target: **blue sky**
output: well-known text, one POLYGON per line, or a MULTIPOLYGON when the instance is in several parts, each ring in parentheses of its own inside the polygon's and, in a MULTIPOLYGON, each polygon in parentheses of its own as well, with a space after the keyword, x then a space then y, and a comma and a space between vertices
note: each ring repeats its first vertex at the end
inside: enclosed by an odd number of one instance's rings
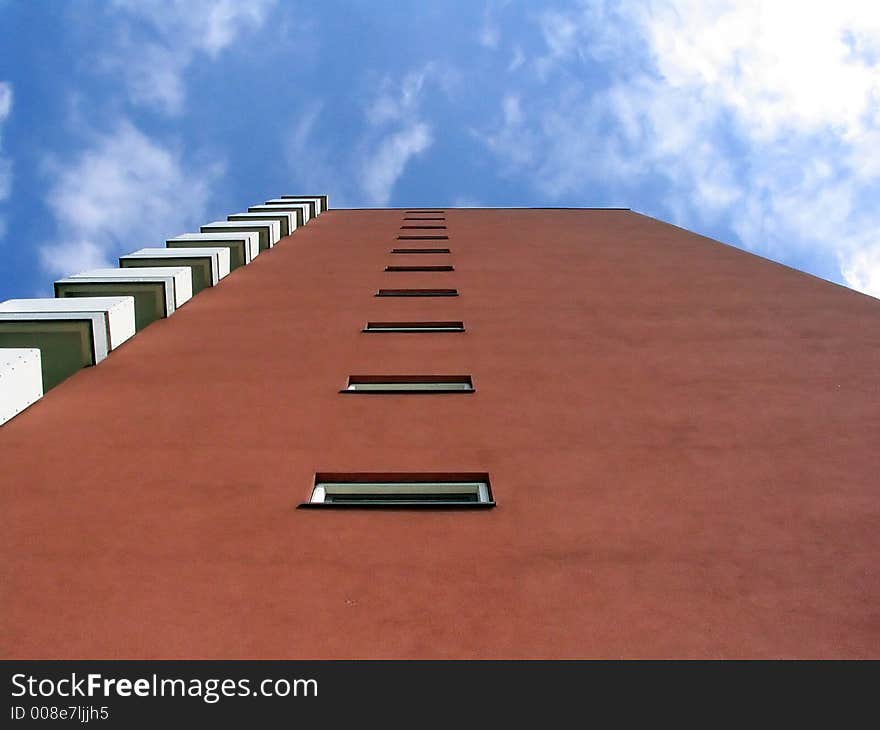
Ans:
POLYGON ((627 206, 880 298, 880 2, 713 1, 525 2, 382 1, 184 0, 0 0, 0 298, 47 295, 53 278, 102 263, 283 193, 329 193, 332 206, 627 206))

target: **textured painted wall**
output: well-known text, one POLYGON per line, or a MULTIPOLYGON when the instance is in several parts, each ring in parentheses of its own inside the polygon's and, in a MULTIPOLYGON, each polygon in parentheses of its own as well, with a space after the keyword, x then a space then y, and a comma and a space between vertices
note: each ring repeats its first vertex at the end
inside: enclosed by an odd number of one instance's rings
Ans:
POLYGON ((0 431, 2 590, 0 652, 5 657, 255 657, 855 657, 880 655, 880 406, 880 302, 642 216, 622 211, 448 210, 451 255, 391 255, 403 212, 332 210, 124 345, 98 367, 81 371, 0 431), (488 471, 499 507, 484 511, 330 511, 294 509, 308 497, 315 471, 488 471), (339 395, 348 375, 355 374, 471 374, 478 392, 471 395, 339 395), (464 320, 466 334, 362 334, 366 320, 464 320), (459 298, 374 298, 379 287, 458 287, 459 298), (452 273, 385 273, 388 264, 451 263, 452 273))

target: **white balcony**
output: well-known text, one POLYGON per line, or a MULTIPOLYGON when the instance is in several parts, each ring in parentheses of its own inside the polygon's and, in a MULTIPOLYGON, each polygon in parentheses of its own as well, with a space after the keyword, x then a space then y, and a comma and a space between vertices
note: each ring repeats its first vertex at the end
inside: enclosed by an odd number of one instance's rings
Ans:
POLYGON ((0 425, 5 423, 41 398, 43 394, 42 374, 40 350, 36 348, 0 348, 0 425))
POLYGON ((248 213, 274 213, 278 211, 289 212, 296 216, 297 224, 302 225, 306 224, 312 217, 312 211, 313 205, 307 202, 301 202, 286 201, 277 203, 268 203, 260 205, 255 205, 248 208, 248 213))
POLYGON ((136 328, 140 330, 157 319, 170 316, 192 296, 192 275, 189 266, 175 267, 147 267, 135 269, 110 268, 89 270, 54 282, 56 297, 61 298, 88 296, 134 296, 136 328))
POLYGON ((166 241, 166 247, 171 248, 210 247, 222 246, 229 250, 230 260, 230 270, 234 270, 240 266, 249 264, 260 253, 259 238, 259 233, 254 231, 233 232, 189 233, 180 235, 166 241))
POLYGON ((133 336, 136 330, 135 303, 132 296, 110 296, 106 297, 90 297, 13 299, 0 303, 0 347, 35 348, 40 349, 44 393, 83 367, 95 365, 105 359, 111 350, 116 348, 133 336))
POLYGON ((203 233, 257 232, 259 236, 259 249, 263 251, 273 247, 280 239, 281 223, 277 220, 258 219, 246 221, 217 221, 201 226, 199 230, 203 233))
POLYGON ((270 211, 237 213, 227 216, 227 221, 240 222, 246 222, 264 220, 273 220, 278 222, 280 226, 279 233, 280 237, 286 237, 296 230, 297 226, 297 213, 279 209, 270 211))
POLYGON ((137 268, 171 266, 187 266, 192 270, 192 294, 197 294, 203 289, 214 286, 224 277, 228 275, 230 270, 230 249, 226 247, 181 247, 179 248, 144 248, 121 257, 119 261, 120 268, 137 268))

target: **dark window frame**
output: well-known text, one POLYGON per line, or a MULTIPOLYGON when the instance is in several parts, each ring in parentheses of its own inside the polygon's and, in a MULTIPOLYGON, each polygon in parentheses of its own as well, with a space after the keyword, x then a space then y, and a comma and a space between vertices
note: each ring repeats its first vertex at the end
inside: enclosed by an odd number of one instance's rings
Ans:
POLYGON ((391 254, 431 254, 444 255, 451 254, 451 248, 392 248, 390 251, 391 254))
POLYGON ((467 395, 475 393, 476 389, 471 375, 403 375, 386 374, 382 375, 350 375, 347 380, 347 386, 339 391, 339 394, 372 395, 467 395), (442 389, 432 390, 424 388, 397 388, 357 390, 350 387, 354 385, 380 385, 388 383, 397 385, 418 384, 430 385, 438 383, 466 384, 469 388, 452 390, 442 389))
POLYGON ((441 265, 389 265, 385 267, 384 272, 429 272, 452 272, 456 270, 452 264, 445 264, 441 265))
POLYGON ((489 474, 484 472, 407 473, 323 473, 319 472, 314 475, 312 486, 307 500, 299 504, 299 508, 314 509, 401 509, 407 510, 490 509, 496 506, 489 474), (458 502, 449 500, 437 501, 418 499, 407 501, 405 497, 396 502, 390 501, 387 497, 380 501, 370 502, 368 498, 348 501, 315 501, 317 489, 335 485, 355 486, 362 483, 365 488, 384 484, 410 487, 420 484, 436 486, 457 486, 464 485, 477 487, 478 501, 469 499, 458 502))
POLYGON ((361 332, 376 334, 395 334, 399 333, 414 334, 429 334, 460 333, 467 332, 463 321, 431 321, 409 322, 392 322, 368 321, 361 332), (425 329, 429 327, 443 327, 443 329, 425 329))
POLYGON ((440 289, 432 288, 380 288, 374 296, 381 297, 458 297, 459 295, 457 288, 444 288, 440 289))

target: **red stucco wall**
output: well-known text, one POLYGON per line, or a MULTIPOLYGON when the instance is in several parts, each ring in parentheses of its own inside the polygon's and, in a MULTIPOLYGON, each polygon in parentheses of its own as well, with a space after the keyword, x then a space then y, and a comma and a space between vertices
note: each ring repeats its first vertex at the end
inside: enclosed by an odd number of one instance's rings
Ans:
POLYGON ((152 325, 97 366, 79 373, 0 430, 0 587, 0 655, 7 658, 660 657, 847 657, 880 656, 880 302, 628 211, 448 210, 451 256, 391 256, 403 212, 331 210, 165 320, 152 325), (479 511, 298 511, 316 472, 489 471, 498 508, 479 511), (472 374, 477 391, 474 395, 362 396, 338 394, 351 374, 472 374), (362 334, 366 320, 465 320, 466 334, 362 334), (373 297, 379 287, 458 287, 459 298, 403 299, 373 297), (450 262, 453 273, 384 273, 386 264, 450 262))

